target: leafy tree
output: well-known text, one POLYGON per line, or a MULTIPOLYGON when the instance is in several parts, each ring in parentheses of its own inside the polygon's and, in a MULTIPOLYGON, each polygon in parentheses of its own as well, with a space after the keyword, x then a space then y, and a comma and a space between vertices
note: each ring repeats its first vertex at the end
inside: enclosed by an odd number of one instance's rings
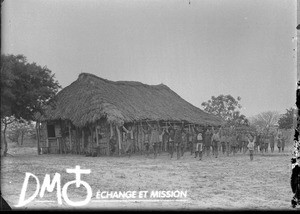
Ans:
POLYGON ((26 57, 22 55, 1 55, 1 125, 3 125, 4 145, 4 156, 6 155, 7 151, 6 133, 7 125, 11 124, 13 119, 12 118, 19 120, 22 118, 28 121, 34 120, 34 115, 38 112, 42 114, 43 112, 43 108, 61 87, 58 82, 54 79, 54 75, 46 66, 42 67, 34 63, 28 63, 26 57))
POLYGON ((290 109, 286 109, 286 113, 284 114, 280 117, 278 122, 280 130, 281 129, 291 129, 293 127, 293 123, 295 119, 296 121, 296 116, 294 114, 294 109, 291 107, 290 109))
POLYGON ((1 60, 2 64, 1 71, 1 96, 2 100, 1 104, 1 117, 14 115, 17 119, 22 118, 26 120, 34 120, 33 116, 35 112, 42 112, 42 108, 56 93, 60 87, 59 83, 54 80, 54 76, 48 68, 39 66, 34 63, 28 63, 24 55, 13 56, 15 55, 1 55, 1 60))
POLYGON ((250 120, 250 124, 256 127, 257 131, 267 133, 269 133, 273 128, 278 121, 280 114, 276 111, 266 111, 254 116, 249 119, 250 120))
POLYGON ((222 118, 226 121, 228 125, 232 125, 236 126, 243 125, 249 125, 249 122, 245 115, 241 114, 240 110, 242 107, 239 102, 242 99, 238 96, 236 100, 232 95, 220 95, 216 97, 212 95, 211 99, 206 102, 204 102, 201 104, 204 109, 205 112, 211 113, 218 116, 222 118))

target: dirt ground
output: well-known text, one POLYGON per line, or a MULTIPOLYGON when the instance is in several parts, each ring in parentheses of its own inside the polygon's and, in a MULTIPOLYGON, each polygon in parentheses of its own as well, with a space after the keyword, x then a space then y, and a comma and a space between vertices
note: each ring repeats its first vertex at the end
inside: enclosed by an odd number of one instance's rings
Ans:
MULTIPOLYGON (((291 167, 290 162, 291 156, 289 150, 279 154, 278 152, 262 154, 255 154, 253 162, 251 162, 248 153, 244 154, 240 153, 228 156, 222 154, 217 158, 204 156, 201 162, 187 152, 180 160, 172 159, 166 152, 154 159, 152 154, 147 157, 143 155, 134 155, 130 157, 87 157, 76 155, 36 155, 36 148, 25 147, 21 148, 13 147, 9 150, 10 156, 1 159, 1 190, 3 197, 13 209, 103 209, 142 209, 146 210, 177 209, 241 210, 258 209, 293 210, 290 205, 292 195, 290 184, 291 167), (75 175, 66 173, 66 168, 73 168, 78 165, 83 169, 91 169, 91 174, 81 176, 91 187, 93 192, 91 201, 83 207, 72 207, 64 203, 58 206, 56 195, 56 189, 51 193, 46 193, 42 199, 38 195, 33 201, 21 208, 14 207, 18 203, 26 171, 36 175, 42 184, 45 174, 61 173, 62 186, 69 181, 74 180, 75 175), (187 197, 183 200, 171 200, 167 201, 163 199, 151 201, 137 201, 120 200, 95 202, 97 190, 106 191, 157 191, 162 190, 177 191, 187 191, 187 197)), ((86 191, 82 186, 76 189, 74 185, 68 189, 68 195, 70 199, 75 201, 84 200, 86 191)), ((35 191, 35 185, 32 179, 28 186, 27 198, 35 191)))

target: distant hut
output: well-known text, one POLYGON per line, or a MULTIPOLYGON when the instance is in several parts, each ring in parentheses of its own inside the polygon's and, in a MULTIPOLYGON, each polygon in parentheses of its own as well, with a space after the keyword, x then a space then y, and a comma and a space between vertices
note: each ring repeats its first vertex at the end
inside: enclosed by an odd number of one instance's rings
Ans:
POLYGON ((112 81, 100 78, 92 74, 85 73, 81 73, 76 81, 63 89, 54 97, 54 105, 48 105, 44 115, 40 117, 39 124, 41 124, 38 138, 41 150, 50 153, 66 153, 85 154, 86 151, 93 151, 100 155, 110 155, 110 140, 111 136, 115 136, 116 142, 116 149, 119 154, 123 151, 125 139, 123 133, 122 125, 126 126, 130 125, 134 128, 135 144, 134 148, 139 148, 136 150, 143 150, 143 142, 144 136, 142 126, 147 126, 146 122, 159 124, 162 126, 167 124, 207 126, 219 126, 224 122, 218 117, 207 113, 187 102, 165 85, 147 85, 139 82, 127 81, 112 81))

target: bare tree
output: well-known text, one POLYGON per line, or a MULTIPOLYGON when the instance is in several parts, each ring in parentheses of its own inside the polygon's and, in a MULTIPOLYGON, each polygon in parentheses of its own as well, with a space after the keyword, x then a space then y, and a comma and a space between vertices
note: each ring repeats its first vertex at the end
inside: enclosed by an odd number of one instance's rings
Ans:
POLYGON ((277 124, 280 117, 280 114, 276 111, 266 111, 254 116, 249 118, 250 124, 255 127, 256 127, 257 131, 267 132, 267 134, 270 130, 272 126, 273 128, 275 124, 277 124))

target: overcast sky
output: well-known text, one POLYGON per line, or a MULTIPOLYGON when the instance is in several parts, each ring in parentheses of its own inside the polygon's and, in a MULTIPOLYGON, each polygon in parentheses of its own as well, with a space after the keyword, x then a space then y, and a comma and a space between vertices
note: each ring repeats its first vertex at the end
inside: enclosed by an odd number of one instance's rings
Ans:
POLYGON ((75 81, 81 72, 92 73, 100 77, 114 81, 123 80, 137 81, 153 85, 164 83, 183 98, 194 105, 201 108, 201 103, 214 96, 231 94, 235 97, 240 96, 244 115, 251 116, 269 110, 284 113, 286 108, 294 106, 296 85, 296 52, 293 50, 298 42, 292 38, 296 36, 296 0, 189 0, 171 0, 48 0, 5 0, 2 9, 2 54, 24 54, 30 62, 35 62, 52 70, 60 84, 64 87, 75 81))

